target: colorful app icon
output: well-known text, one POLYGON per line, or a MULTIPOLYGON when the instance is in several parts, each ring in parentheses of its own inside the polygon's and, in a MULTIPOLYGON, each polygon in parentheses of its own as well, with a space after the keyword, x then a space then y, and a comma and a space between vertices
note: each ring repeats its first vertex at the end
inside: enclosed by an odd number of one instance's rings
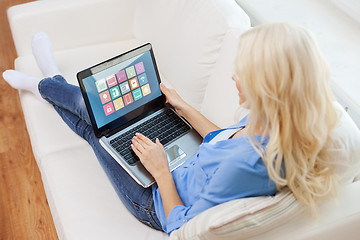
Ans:
POLYGON ((116 85, 117 85, 117 81, 114 73, 113 75, 106 77, 106 80, 109 87, 110 88, 116 85))
POLYGON ((101 92, 107 89, 107 87, 105 79, 102 79, 97 81, 96 80, 95 84, 98 91, 99 92, 101 92))
POLYGON ((141 74, 141 73, 145 72, 145 71, 144 67, 143 62, 139 62, 141 63, 137 63, 135 66, 137 74, 141 74))
POLYGON ((134 66, 133 66, 126 68, 126 72, 128 79, 130 79, 136 76, 136 74, 134 66))
POLYGON ((107 116, 114 112, 115 111, 114 108, 113 103, 111 102, 103 106, 104 111, 106 116, 107 116))
POLYGON ((125 95, 124 94, 123 98, 125 105, 129 105, 130 103, 134 102, 133 98, 131 93, 129 93, 125 95))
POLYGON ((122 99, 121 97, 113 101, 115 108, 116 111, 124 107, 124 104, 122 99))
POLYGON ((138 79, 140 86, 142 86, 148 83, 147 77, 145 73, 144 73, 140 75, 139 74, 138 79))
POLYGON ((136 77, 128 81, 130 82, 130 86, 131 90, 135 90, 134 89, 139 87, 139 83, 136 77))
POLYGON ((102 104, 104 104, 110 101, 111 99, 110 95, 108 90, 99 94, 102 104))
POLYGON ((130 90, 130 89, 128 81, 124 82, 120 84, 120 88, 121 92, 123 95, 131 91, 130 90))
POLYGON ((141 88, 143 95, 144 96, 145 96, 151 93, 150 87, 149 84, 147 84, 141 87, 141 88))
POLYGON ((120 96, 120 94, 121 96, 120 91, 118 86, 116 86, 112 88, 111 87, 110 92, 112 99, 114 99, 120 96))
POLYGON ((138 89, 137 89, 133 91, 132 92, 134 100, 136 101, 141 98, 143 97, 142 94, 141 90, 140 89, 139 87, 138 89))
POLYGON ((116 74, 118 81, 118 83, 121 83, 127 80, 127 76, 126 75, 125 70, 122 70, 116 74))

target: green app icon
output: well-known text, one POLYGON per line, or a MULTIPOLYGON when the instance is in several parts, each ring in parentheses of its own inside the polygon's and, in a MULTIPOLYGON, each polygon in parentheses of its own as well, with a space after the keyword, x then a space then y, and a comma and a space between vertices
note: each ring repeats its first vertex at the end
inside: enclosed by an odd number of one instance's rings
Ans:
POLYGON ((135 101, 143 97, 142 94, 141 90, 140 89, 139 87, 138 89, 137 89, 132 92, 133 96, 133 97, 135 101))
POLYGON ((118 86, 116 86, 112 88, 111 87, 110 92, 112 99, 114 99, 120 96, 120 90, 118 86))

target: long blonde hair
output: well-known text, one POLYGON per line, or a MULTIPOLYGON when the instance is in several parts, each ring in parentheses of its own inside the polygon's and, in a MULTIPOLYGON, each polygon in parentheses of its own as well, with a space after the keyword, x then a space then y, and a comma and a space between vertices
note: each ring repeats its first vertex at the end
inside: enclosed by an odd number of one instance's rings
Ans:
POLYGON ((334 162, 327 150, 331 144, 331 133, 338 121, 338 115, 333 105, 334 97, 329 86, 329 69, 327 63, 322 55, 314 38, 306 29, 290 24, 279 23, 275 24, 268 24, 253 28, 242 35, 239 41, 239 50, 236 62, 236 74, 246 100, 244 106, 250 110, 247 126, 248 135, 253 146, 262 157, 267 167, 269 176, 276 184, 278 189, 284 186, 288 186, 300 202, 308 206, 316 215, 316 203, 318 199, 336 194, 337 179, 334 174, 334 162), (269 136, 269 140, 265 150, 260 148, 260 144, 253 136, 260 131, 264 135, 269 136), (285 177, 282 171, 283 163, 285 167, 285 177))

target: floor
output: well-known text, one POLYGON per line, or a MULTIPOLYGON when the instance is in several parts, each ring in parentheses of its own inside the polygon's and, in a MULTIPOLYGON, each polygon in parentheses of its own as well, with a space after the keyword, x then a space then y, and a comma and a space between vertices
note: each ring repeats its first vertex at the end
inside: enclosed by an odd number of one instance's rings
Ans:
MULTIPOLYGON (((45 194, 40 173, 33 155, 17 91, 13 89, 0 77, 0 240, 25 239, 45 239, 47 240, 58 239, 50 211, 45 194)), ((16 56, 16 52, 13 44, 6 13, 7 8, 11 6, 31 1, 27 0, 0 0, 0 72, 14 67, 13 63, 16 56)))

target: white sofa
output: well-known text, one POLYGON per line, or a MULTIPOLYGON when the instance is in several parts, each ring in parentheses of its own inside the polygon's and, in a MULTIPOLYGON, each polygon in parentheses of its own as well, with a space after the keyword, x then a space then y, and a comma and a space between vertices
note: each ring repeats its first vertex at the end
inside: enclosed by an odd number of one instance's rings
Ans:
MULTIPOLYGON (((16 69, 35 76, 41 76, 31 52, 30 42, 33 34, 40 31, 46 32, 52 41, 56 59, 63 74, 70 83, 77 84, 76 76, 77 72, 146 42, 152 42, 162 80, 167 85, 174 88, 191 104, 219 126, 224 127, 234 123, 234 114, 237 108, 237 94, 231 79, 237 44, 237 36, 250 27, 250 20, 243 10, 233 0, 189 0, 185 1, 165 0, 43 0, 12 7, 7 11, 18 56, 15 63, 16 69)), ((88 144, 69 129, 49 104, 42 103, 29 93, 20 91, 20 98, 35 158, 41 173, 46 193, 58 235, 60 239, 169 239, 166 234, 153 230, 139 222, 128 212, 119 199, 88 144)), ((314 220, 305 213, 269 231, 254 235, 251 239, 353 239, 359 236, 360 216, 360 182, 355 182, 341 189, 337 204, 330 199, 320 207, 319 219, 314 220)))

